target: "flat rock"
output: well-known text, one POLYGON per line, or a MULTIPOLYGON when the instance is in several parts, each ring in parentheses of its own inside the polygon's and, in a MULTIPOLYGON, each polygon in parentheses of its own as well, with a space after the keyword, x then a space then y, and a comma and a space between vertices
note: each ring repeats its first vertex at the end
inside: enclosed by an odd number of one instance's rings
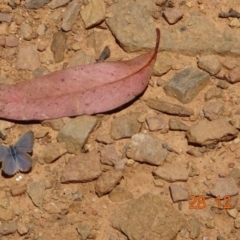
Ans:
POLYGON ((31 45, 24 46, 20 46, 19 48, 19 52, 18 52, 16 68, 18 69, 27 70, 34 70, 41 66, 40 65, 40 64, 38 52, 36 48, 36 46, 31 44, 31 45), (29 56, 35 56, 30 58, 29 57, 29 56))
POLYGON ((224 196, 233 196, 238 194, 239 192, 239 188, 238 188, 236 183, 233 177, 228 177, 226 178, 221 178, 217 179, 217 180, 214 187, 211 190, 210 188, 210 192, 214 197, 220 196, 221 200, 222 198, 223 200, 224 196))
POLYGON ((88 28, 92 27, 100 23, 105 20, 105 15, 106 9, 104 1, 100 0, 90 0, 88 4, 82 9, 80 13, 85 24, 85 27, 88 28))
POLYGON ((119 183, 123 176, 123 172, 120 170, 113 169, 103 173, 97 180, 95 186, 96 195, 101 196, 108 193, 112 190, 113 190, 115 186, 119 183))
POLYGON ((91 227, 87 224, 83 222, 84 223, 79 223, 76 229, 77 229, 78 232, 81 237, 81 240, 86 240, 90 234, 91 232, 91 227))
POLYGON ((150 193, 146 193, 138 198, 130 201, 124 205, 118 206, 114 212, 111 220, 112 226, 125 234, 129 240, 141 240, 146 239, 157 240, 162 239, 166 240, 170 240, 174 239, 177 235, 179 230, 184 226, 185 222, 184 217, 167 202, 161 199, 161 197, 150 193))
POLYGON ((233 139, 237 136, 238 132, 237 129, 232 126, 227 120, 223 119, 215 119, 217 120, 209 121, 205 120, 201 120, 197 123, 191 126, 187 132, 187 134, 188 142, 201 145, 208 145, 215 144, 221 141, 228 141, 233 139))
POLYGON ((101 163, 104 164, 112 166, 116 164, 115 163, 119 160, 119 157, 113 144, 109 144, 111 145, 105 145, 100 151, 101 159, 101 163))
POLYGON ((143 49, 148 50, 154 48, 154 42, 156 37, 155 24, 150 12, 154 9, 154 1, 142 1, 126 0, 122 0, 111 5, 108 9, 109 13, 109 17, 106 19, 106 23, 109 27, 111 31, 118 41, 123 49, 128 52, 138 51, 143 49), (131 11, 132 8, 135 11, 131 11))
POLYGON ((183 16, 183 11, 181 9, 175 8, 166 8, 163 12, 163 16, 170 25, 174 24, 180 20, 183 16))
POLYGON ((49 143, 44 149, 42 155, 43 158, 45 163, 51 163, 60 157, 67 152, 66 145, 66 143, 64 142, 58 142, 54 143, 49 143))
POLYGON ((142 133, 139 133, 132 136, 131 140, 126 149, 126 155, 127 157, 135 160, 135 161, 147 163, 155 165, 163 165, 164 162, 167 156, 168 152, 168 151, 161 145, 165 143, 157 137, 142 133))
POLYGON ((157 55, 157 57, 156 61, 154 65, 154 69, 153 71, 154 75, 159 76, 161 76, 168 72, 168 71, 172 69, 173 64, 172 62, 172 58, 170 54, 171 53, 163 52, 162 53, 157 55))
POLYGON ((210 120, 214 120, 216 119, 223 113, 224 109, 224 103, 220 101, 213 101, 209 102, 211 101, 204 103, 203 110, 202 108, 205 117, 210 120))
POLYGON ((98 121, 98 118, 91 116, 84 115, 84 116, 77 117, 68 122, 59 132, 57 138, 59 142, 65 142, 67 147, 67 151, 70 153, 76 153, 74 154, 80 153, 82 148, 86 142, 90 134, 93 130, 96 125, 98 121))
POLYGON ((73 25, 76 21, 79 13, 80 12, 80 8, 81 6, 78 0, 73 0, 73 1, 69 3, 63 15, 63 19, 61 28, 65 31, 69 31, 71 30, 73 25))
POLYGON ((33 203, 33 204, 41 209, 42 207, 44 195, 45 193, 46 183, 44 179, 40 179, 40 180, 33 182, 27 185, 27 192, 33 203))
POLYGON ((63 171, 60 179, 61 183, 76 182, 86 182, 91 181, 99 177, 102 173, 101 165, 99 157, 97 152, 93 151, 91 152, 85 153, 81 153, 76 156, 71 158, 67 165, 65 167, 63 171))
POLYGON ((62 62, 64 58, 64 54, 66 49, 66 45, 67 37, 66 33, 62 32, 63 31, 59 31, 53 34, 53 39, 51 45, 51 50, 53 53, 54 59, 56 63, 62 62))
POLYGON ((119 186, 116 186, 109 194, 109 199, 113 202, 120 202, 128 200, 133 199, 133 194, 131 192, 124 188, 119 186))
POLYGON ((189 128, 187 125, 180 121, 174 118, 171 118, 169 121, 169 129, 172 130, 183 131, 187 131, 189 128))
POLYGON ((146 120, 148 127, 150 131, 154 131, 163 129, 167 129, 168 127, 168 125, 166 121, 159 115, 155 116, 147 117, 146 120))
POLYGON ((187 190, 176 184, 171 184, 169 187, 171 194, 172 199, 174 203, 177 202, 181 201, 185 201, 189 199, 189 195, 187 190))
POLYGON ((81 50, 80 50, 76 52, 75 52, 71 58, 70 59, 68 63, 68 67, 73 67, 78 65, 82 65, 94 63, 95 61, 94 56, 88 54, 81 50))
POLYGON ((26 5, 24 6, 28 9, 38 9, 42 7, 46 4, 50 2, 52 0, 26 0, 24 5, 26 5))
POLYGON ((153 175, 168 182, 184 181, 184 182, 188 180, 188 172, 186 164, 174 163, 172 164, 166 164, 162 166, 160 166, 154 170, 153 171, 153 175))
POLYGON ((181 71, 172 78, 170 80, 167 84, 164 85, 164 90, 167 95, 170 96, 174 97, 183 103, 188 103, 192 101, 204 87, 208 85, 210 77, 210 75, 209 74, 205 72, 195 68, 190 67, 181 71))
POLYGON ((157 99, 148 99, 146 102, 146 103, 148 106, 149 107, 164 113, 172 115, 185 116, 190 116, 194 114, 194 111, 190 108, 189 108, 175 104, 174 104, 157 99))
POLYGON ((228 82, 233 83, 239 82, 240 80, 240 67, 238 67, 240 66, 236 67, 231 70, 226 74, 226 78, 228 82))
POLYGON ((188 222, 188 226, 190 234, 189 235, 190 238, 193 239, 197 238, 200 234, 200 227, 201 229, 200 221, 195 217, 193 217, 189 219, 188 222))
POLYGON ((214 55, 204 55, 206 56, 202 56, 198 57, 198 67, 206 71, 210 74, 212 75, 216 75, 221 69, 221 64, 218 57, 214 55))
POLYGON ((71 0, 53 0, 48 4, 49 8, 54 9, 58 8, 59 7, 63 6, 69 3, 71 0))
POLYGON ((141 123, 138 122, 138 118, 141 116, 141 113, 134 112, 136 113, 131 113, 117 117, 116 118, 112 120, 110 133, 112 138, 116 140, 118 139, 127 138, 131 137, 132 135, 137 133, 139 132, 141 127, 141 123))

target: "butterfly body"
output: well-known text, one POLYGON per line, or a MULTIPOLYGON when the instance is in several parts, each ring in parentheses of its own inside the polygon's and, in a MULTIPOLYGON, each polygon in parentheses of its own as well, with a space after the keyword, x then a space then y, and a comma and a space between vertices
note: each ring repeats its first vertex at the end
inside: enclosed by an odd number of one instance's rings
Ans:
POLYGON ((33 145, 34 141, 34 136, 32 131, 30 131, 26 133, 16 142, 16 144, 9 147, 4 146, 0 144, 0 163, 2 160, 2 171, 8 175, 14 175, 16 172, 20 171, 25 172, 30 170, 32 166, 32 160, 28 152, 32 152, 33 145))

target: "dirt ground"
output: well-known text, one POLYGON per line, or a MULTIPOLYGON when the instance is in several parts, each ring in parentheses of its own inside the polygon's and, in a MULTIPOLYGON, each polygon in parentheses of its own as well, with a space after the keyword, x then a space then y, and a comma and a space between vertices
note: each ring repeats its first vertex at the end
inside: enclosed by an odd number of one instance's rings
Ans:
MULTIPOLYGON (((0 177, 0 229, 1 239, 35 239, 39 240, 66 239, 82 239, 113 240, 134 239, 112 227, 111 221, 113 212, 129 200, 125 200, 118 202, 111 201, 108 194, 98 197, 95 188, 96 180, 64 184, 60 182, 61 175, 73 154, 65 153, 56 160, 48 164, 43 161, 41 151, 51 143, 56 143, 59 130, 55 130, 39 121, 29 122, 2 120, 0 131, 7 136, 5 140, 1 139, 0 143, 9 146, 17 141, 19 137, 29 130, 33 130, 35 137, 35 144, 32 155, 33 161, 33 169, 27 173, 19 173, 10 177, 3 174, 0 177), (33 182, 44 181, 44 187, 36 186, 37 191, 44 191, 37 195, 36 200, 30 199, 29 187, 33 182), (44 201, 38 207, 34 201, 44 201)), ((192 217, 196 218, 200 221, 194 229, 199 232, 193 238, 190 234, 192 230, 187 227, 171 239, 202 239, 206 240, 221 239, 239 239, 240 233, 240 204, 238 193, 234 198, 233 211, 229 213, 227 209, 218 209, 216 198, 207 196, 208 189, 215 186, 216 181, 219 177, 224 178, 228 176, 233 168, 240 169, 240 161, 237 157, 239 133, 233 140, 217 144, 214 148, 207 148, 200 157, 191 155, 187 153, 190 148, 185 131, 160 131, 150 131, 145 119, 142 123, 140 132, 156 136, 168 143, 170 147, 178 152, 169 154, 166 162, 172 163, 177 159, 180 163, 187 164, 192 161, 200 173, 190 178, 182 185, 193 198, 174 203, 169 190, 170 182, 162 180, 158 186, 152 173, 156 166, 135 161, 125 165, 122 178, 117 185, 131 192, 133 200, 148 192, 158 195, 188 219, 192 217), (192 202, 200 195, 206 196, 205 206, 192 209, 190 206, 197 206, 192 202)), ((104 21, 87 30, 79 14, 70 31, 66 31, 67 38, 64 59, 57 64, 51 50, 51 45, 54 33, 61 29, 62 20, 53 22, 53 14, 57 12, 61 15, 66 9, 67 5, 51 10, 47 4, 38 9, 29 9, 25 7, 25 1, 17 0, 0 0, 0 12, 13 15, 11 23, 0 22, 0 40, 12 34, 21 40, 16 46, 12 47, 0 43, 0 81, 6 83, 15 83, 33 78, 39 74, 35 69, 19 69, 19 58, 18 53, 21 46, 32 44, 37 47, 40 61, 38 69, 44 67, 42 71, 52 72, 65 68, 77 51, 82 50, 85 54, 81 64, 87 64, 96 60, 103 49, 101 44, 97 49, 92 42, 94 29, 104 29, 108 38, 103 40, 107 43, 112 53, 107 61, 114 61, 130 59, 141 54, 140 52, 127 53, 121 47, 114 37, 104 21), (23 23, 28 23, 31 27, 29 40, 20 36, 20 29, 23 23), (45 27, 45 31, 41 36, 38 28, 42 23, 45 27)), ((158 86, 157 82, 167 82, 180 71, 187 67, 197 68, 197 54, 184 54, 180 52, 169 51, 172 59, 171 70, 161 76, 153 76, 144 94, 123 108, 109 113, 96 115, 101 121, 100 126, 95 128, 89 135, 83 149, 90 151, 95 150, 99 151, 106 145, 96 140, 102 132, 110 134, 112 121, 118 117, 133 112, 139 112, 146 116, 156 116, 159 112, 149 108, 144 101, 149 98, 157 98, 170 103, 186 106, 194 110, 194 117, 176 117, 189 127, 202 119, 201 112, 204 104, 205 93, 211 88, 216 85, 220 75, 210 76, 210 82, 189 104, 182 104, 176 99, 166 95, 161 84, 158 86)), ((228 12, 231 8, 240 12, 239 0, 216 0, 162 1, 156 0, 159 17, 152 18, 157 27, 162 20, 164 29, 171 27, 160 14, 166 9, 176 8, 183 10, 184 16, 176 24, 187 21, 192 13, 208 19, 216 25, 219 30, 230 28, 229 24, 234 18, 218 18, 219 12, 228 12)), ((231 84, 219 99, 224 102, 224 112, 221 116, 230 118, 238 108, 240 87, 239 83, 231 84)), ((118 155, 123 158, 124 148, 131 138, 125 138, 112 141, 118 155)), ((236 54, 215 54, 221 63, 234 61, 238 66, 240 56, 236 54)), ((106 16, 110 6, 120 1, 106 0, 106 16)), ((101 164, 103 172, 112 170, 113 166, 101 164)), ((172 116, 168 114, 160 113, 161 117, 168 122, 172 116)), ((79 0, 82 6, 86 6, 89 1, 79 0)), ((161 46, 157 55, 161 55, 161 46)), ((68 122, 69 118, 64 118, 64 122, 68 122)), ((221 71, 228 71, 222 66, 221 71)))

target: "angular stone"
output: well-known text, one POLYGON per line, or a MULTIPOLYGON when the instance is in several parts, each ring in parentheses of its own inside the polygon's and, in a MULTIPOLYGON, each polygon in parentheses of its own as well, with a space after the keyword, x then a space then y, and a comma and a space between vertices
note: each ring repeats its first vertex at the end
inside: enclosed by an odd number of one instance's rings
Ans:
POLYGON ((65 167, 63 171, 60 179, 61 183, 76 182, 86 182, 91 181, 99 177, 102 173, 101 165, 98 154, 98 153, 94 151, 92 152, 84 153, 80 153, 80 154, 76 156, 71 158, 67 165, 65 167))
POLYGON ((166 181, 169 182, 184 181, 184 182, 188 180, 188 172, 186 164, 174 163, 172 164, 166 164, 162 166, 160 166, 154 170, 153 171, 153 175, 166 181))
POLYGON ((78 65, 82 65, 94 63, 95 61, 94 57, 93 56, 88 54, 81 50, 80 50, 76 52, 75 52, 71 58, 70 59, 68 63, 68 67, 73 67, 78 65))
POLYGON ((154 75, 159 76, 161 76, 166 73, 170 70, 172 69, 172 58, 170 54, 166 52, 164 52, 162 53, 157 55, 157 57, 156 61, 154 65, 154 69, 153 71, 154 75))
POLYGON ((38 9, 40 8, 51 1, 52 0, 26 0, 24 5, 26 5, 24 6, 28 9, 38 9))
POLYGON ((185 218, 167 202, 161 199, 161 197, 150 193, 146 193, 138 198, 139 199, 134 199, 123 205, 117 207, 112 216, 111 222, 113 227, 124 233, 128 238, 130 240, 144 240, 142 239, 160 240, 158 239, 170 240, 174 239, 177 235, 179 230, 185 225, 185 218))
POLYGON ((40 179, 40 180, 33 182, 27 185, 27 192, 33 203, 35 205, 40 208, 42 208, 43 200, 45 192, 46 184, 45 180, 44 179, 40 179))
POLYGON ((197 123, 195 125, 191 126, 187 132, 187 137, 189 142, 192 143, 203 145, 208 145, 215 144, 221 141, 228 141, 233 139, 237 136, 238 132, 237 129, 232 126, 227 120, 223 119, 215 119, 217 120, 209 121, 205 120, 201 120, 197 123))
POLYGON ((51 143, 46 146, 43 151, 42 155, 45 162, 46 163, 51 163, 62 156, 64 154, 67 152, 66 147, 66 143, 64 142, 58 142, 54 143, 51 143))
POLYGON ((78 15, 80 11, 80 6, 81 8, 80 2, 77 0, 73 0, 73 1, 69 3, 63 15, 63 19, 61 28, 65 31, 70 31, 72 29, 72 25, 76 22, 78 15))
POLYGON ((226 177, 228 178, 220 178, 217 180, 213 189, 210 189, 210 193, 215 197, 220 196, 220 199, 222 199, 226 196, 233 196, 238 194, 239 193, 239 189, 236 184, 235 180, 231 177, 226 177))
POLYGON ((24 40, 28 40, 28 41, 32 39, 33 31, 33 30, 30 24, 24 23, 22 23, 20 27, 19 33, 20 37, 24 39, 24 40))
POLYGON ((48 4, 49 8, 54 9, 58 8, 59 7, 63 6, 70 2, 72 0, 53 0, 48 4))
POLYGON ((227 81, 231 83, 235 83, 240 81, 240 66, 236 67, 228 72, 225 76, 226 76, 227 81))
POLYGON ((56 63, 63 61, 64 57, 64 55, 66 47, 67 36, 64 32, 60 31, 57 32, 53 34, 53 38, 51 46, 51 50, 53 53, 54 59, 56 63))
POLYGON ((79 223, 77 227, 77 230, 80 236, 81 236, 81 240, 86 240, 90 234, 91 233, 91 229, 89 225, 85 223, 79 223))
POLYGON ((21 236, 25 234, 29 231, 29 228, 22 222, 18 221, 17 224, 17 230, 20 236, 21 234, 21 236))
POLYGON ((163 16, 169 24, 174 24, 180 20, 183 16, 183 11, 181 9, 175 8, 166 8, 163 12, 163 16))
POLYGON ((16 232, 17 228, 16 222, 3 222, 1 226, 0 227, 0 235, 7 235, 12 234, 16 232))
POLYGON ((206 101, 208 101, 214 98, 221 98, 223 94, 223 90, 221 88, 217 87, 213 87, 209 89, 208 90, 205 94, 204 97, 206 101))
POLYGON ((120 170, 113 169, 103 173, 97 180, 95 186, 95 190, 98 196, 101 196, 108 193, 109 192, 114 189, 115 186, 119 183, 123 176, 123 172, 120 170))
POLYGON ((17 58, 17 66, 16 64, 17 69, 29 70, 33 70, 37 69, 40 65, 39 56, 38 57, 38 52, 35 45, 29 45, 25 46, 20 46, 17 58), (30 58, 29 57, 29 56, 35 56, 30 58))
POLYGON ((127 157, 139 162, 143 162, 155 165, 163 165, 164 162, 167 156, 168 152, 162 145, 164 142, 158 138, 154 136, 149 135, 147 134, 139 133, 132 136, 131 141, 128 145, 126 149, 126 155, 127 157))
POLYGON ((146 120, 148 127, 150 131, 154 131, 162 129, 167 129, 168 127, 167 123, 161 116, 157 115, 158 116, 147 117, 146 120))
POLYGON ((183 188, 180 186, 176 184, 171 184, 169 187, 171 193, 172 199, 174 203, 181 201, 185 201, 188 200, 189 196, 188 191, 183 188))
POLYGON ((189 232, 190 232, 189 236, 192 240, 193 239, 197 238, 200 234, 200 224, 199 220, 195 217, 193 217, 188 220, 189 232))
POLYGON ((102 164, 106 164, 112 166, 119 160, 119 157, 114 146, 114 145, 110 144, 112 145, 106 145, 100 150, 101 158, 101 162, 102 164))
POLYGON ((119 202, 128 200, 133 199, 133 194, 131 192, 124 188, 118 186, 114 188, 109 194, 109 199, 113 202, 119 202))
POLYGON ((210 77, 211 76, 207 73, 202 71, 195 68, 190 67, 183 70, 176 75, 164 86, 164 90, 167 95, 170 96, 174 97, 183 103, 188 103, 192 101, 204 87, 208 85, 210 77))
POLYGON ((208 55, 204 56, 200 56, 198 59, 198 67, 206 71, 210 74, 212 75, 216 75, 221 69, 221 64, 218 57, 213 55, 208 55))
POLYGON ((186 131, 190 128, 189 127, 180 121, 176 119, 172 118, 169 120, 169 129, 172 130, 182 131, 186 131))
POLYGON ((111 134, 112 138, 116 140, 118 139, 130 137, 134 134, 138 133, 139 132, 141 127, 141 123, 138 122, 138 119, 141 115, 141 113, 134 112, 136 113, 131 113, 117 117, 116 118, 112 120, 111 127, 111 134))
POLYGON ((59 132, 57 138, 59 142, 65 142, 69 153, 76 153, 74 154, 80 153, 82 148, 86 142, 91 132, 92 132, 98 121, 98 118, 92 116, 82 115, 84 116, 77 117, 68 122, 59 132))
POLYGON ((90 0, 88 4, 82 9, 80 13, 85 24, 85 27, 88 28, 92 27, 100 23, 105 20, 105 15, 106 9, 104 1, 100 0, 90 0))
POLYGON ((204 115, 207 119, 212 120, 216 119, 223 113, 224 109, 224 103, 219 101, 215 101, 213 102, 209 102, 205 103, 203 107, 203 111, 204 115))
POLYGON ((193 110, 190 108, 189 108, 175 104, 170 103, 157 99, 148 99, 146 102, 146 103, 149 107, 164 113, 173 115, 184 116, 190 116, 194 114, 193 110))

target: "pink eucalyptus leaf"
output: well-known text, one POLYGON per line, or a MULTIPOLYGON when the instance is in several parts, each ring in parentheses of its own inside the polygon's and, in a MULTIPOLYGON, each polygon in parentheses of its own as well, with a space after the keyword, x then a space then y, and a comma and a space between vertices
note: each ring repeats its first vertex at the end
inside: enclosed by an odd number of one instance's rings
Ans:
POLYGON ((13 85, 0 84, 0 118, 16 120, 40 120, 58 118, 66 116, 73 116, 87 114, 93 114, 112 110, 130 101, 145 90, 148 84, 149 79, 152 73, 158 50, 160 39, 160 32, 157 28, 157 39, 155 49, 150 52, 127 61, 97 63, 86 65, 82 65, 54 72, 50 74, 26 81, 13 85))

